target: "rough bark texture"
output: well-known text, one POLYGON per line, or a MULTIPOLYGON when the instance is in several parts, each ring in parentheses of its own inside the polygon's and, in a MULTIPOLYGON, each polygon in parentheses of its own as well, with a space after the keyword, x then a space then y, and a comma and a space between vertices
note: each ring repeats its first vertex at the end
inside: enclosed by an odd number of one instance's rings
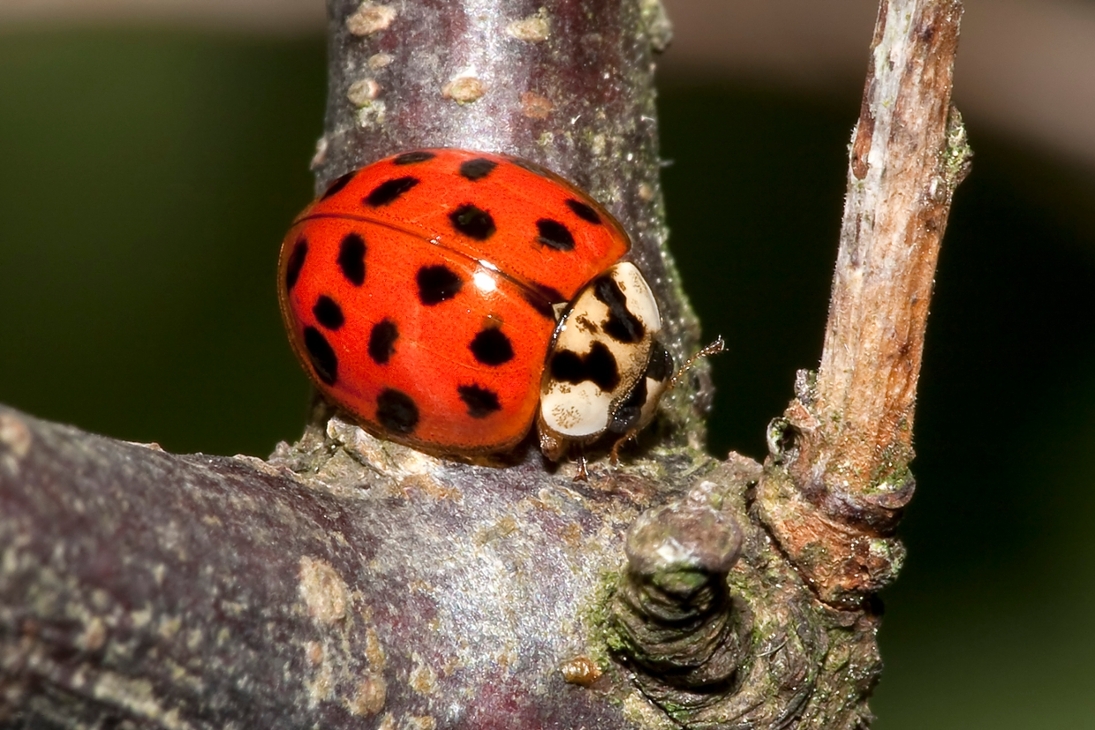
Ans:
POLYGON ((760 493, 760 513, 790 557, 825 600, 851 607, 892 580, 903 559, 903 548, 891 535, 915 488, 911 472, 913 414, 933 277, 954 190, 967 171, 970 156, 959 114, 949 104, 961 2, 882 2, 877 23, 861 114, 852 138, 846 205, 822 359, 818 373, 799 373, 795 400, 769 430, 771 451, 760 493))
MULTIPOLYGON (((869 722, 867 699, 880 671, 870 594, 894 575, 901 555, 891 531, 912 487, 908 469, 913 400, 932 273, 949 202, 966 160, 958 124, 945 127, 959 7, 953 0, 883 2, 851 165, 849 196, 825 352, 817 379, 802 375, 788 413, 770 427, 772 455, 765 467, 735 455, 718 462, 691 447, 702 437, 703 377, 679 389, 658 430, 617 469, 596 461, 588 483, 574 483, 568 466, 553 470, 530 450, 505 469, 449 462, 375 439, 320 403, 298 444, 280 446, 270 460, 179 455, 93 436, 0 408, 0 728, 311 728, 718 728, 744 727, 857 728, 869 722)), ((616 213, 635 238, 634 254, 660 295, 676 355, 695 349, 695 325, 664 252, 653 103, 651 50, 665 44, 667 29, 657 4, 633 1, 518 3, 416 1, 386 6, 331 0, 331 87, 326 134, 317 155, 318 186, 357 165, 401 149, 449 144, 519 154, 575 180, 616 213)))

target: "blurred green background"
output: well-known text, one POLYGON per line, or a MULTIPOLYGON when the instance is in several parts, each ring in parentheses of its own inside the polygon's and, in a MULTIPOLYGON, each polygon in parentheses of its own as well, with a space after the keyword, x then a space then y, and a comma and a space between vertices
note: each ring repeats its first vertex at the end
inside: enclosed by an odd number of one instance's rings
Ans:
MULTIPOLYGON (((128 440, 159 443, 169 450, 266 455, 279 439, 295 439, 305 416, 309 389, 281 333, 274 292, 276 250, 287 223, 312 195, 308 163, 321 130, 325 76, 323 41, 192 32, 87 30, 6 32, 0 39, 0 400, 34 414, 128 440)), ((873 704, 879 728, 1095 728, 1095 624, 1089 618, 1095 583, 1091 444, 1095 441, 1095 180, 1090 172, 998 138, 969 121, 976 156, 973 174, 959 190, 939 269, 916 423, 918 492, 901 530, 911 555, 899 582, 887 592, 881 643, 887 668, 873 704)), ((842 202, 846 149, 859 98, 812 97, 757 87, 666 84, 660 99, 672 246, 709 337, 721 332, 731 346, 714 364, 719 389, 710 440, 715 454, 733 448, 761 459, 764 425, 787 404, 795 369, 817 364, 842 202)))

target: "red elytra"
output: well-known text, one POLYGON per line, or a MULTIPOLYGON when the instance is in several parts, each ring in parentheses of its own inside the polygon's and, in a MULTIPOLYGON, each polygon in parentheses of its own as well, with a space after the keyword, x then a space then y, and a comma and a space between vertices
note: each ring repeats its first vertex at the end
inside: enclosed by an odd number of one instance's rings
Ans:
POLYGON ((436 453, 477 455, 508 450, 525 436, 535 416, 544 362, 556 323, 553 305, 570 301, 584 285, 627 253, 630 241, 616 220, 580 189, 544 169, 508 156, 452 149, 431 149, 402 153, 343 176, 298 216, 282 244, 279 268, 279 298, 283 317, 295 352, 321 392, 377 435, 436 453))

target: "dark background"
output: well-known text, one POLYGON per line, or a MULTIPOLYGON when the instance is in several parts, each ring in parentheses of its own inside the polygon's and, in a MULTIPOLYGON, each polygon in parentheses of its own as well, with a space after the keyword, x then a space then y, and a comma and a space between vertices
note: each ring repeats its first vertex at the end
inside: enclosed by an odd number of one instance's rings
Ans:
MULTIPOLYGON (((321 130, 325 78, 323 42, 189 31, 0 31, 0 400, 39 416, 128 440, 159 443, 170 451, 266 455, 278 440, 294 440, 305 417, 309 388, 281 332, 274 287, 277 248, 287 224, 312 195, 308 163, 321 130)), ((1095 621, 1095 539, 1091 449, 1095 434, 1095 179, 1089 172, 994 136, 970 119, 975 168, 957 194, 938 272, 916 422, 918 492, 901 530, 911 554, 899 582, 887 592, 881 643, 887 667, 874 703, 879 728, 1095 728, 1095 621)), ((730 85, 689 85, 678 80, 663 86, 660 102, 672 247, 708 337, 722 333, 730 347, 714 364, 719 389, 710 437, 714 454, 733 449, 762 459, 764 426, 790 399, 794 370, 818 363, 841 210, 847 145, 860 100, 730 85)))

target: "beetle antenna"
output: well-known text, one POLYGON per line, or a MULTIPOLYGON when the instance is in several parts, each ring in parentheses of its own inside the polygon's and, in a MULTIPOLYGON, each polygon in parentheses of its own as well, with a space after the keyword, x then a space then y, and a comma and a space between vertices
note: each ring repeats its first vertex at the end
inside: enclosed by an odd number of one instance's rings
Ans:
MULTIPOLYGON (((665 392, 671 390, 685 373, 692 368, 699 359, 715 355, 724 352, 726 348, 723 338, 719 335, 713 342, 702 348, 694 354, 674 373, 665 386, 665 392)), ((617 465, 619 458, 619 450, 629 442, 635 440, 640 428, 631 428, 615 441, 610 452, 610 464, 617 465)))
POLYGON ((674 373, 666 387, 666 391, 675 387, 681 377, 694 366, 696 362, 702 358, 709 357, 724 352, 726 349, 725 342, 720 334, 715 340, 695 353, 674 373))

